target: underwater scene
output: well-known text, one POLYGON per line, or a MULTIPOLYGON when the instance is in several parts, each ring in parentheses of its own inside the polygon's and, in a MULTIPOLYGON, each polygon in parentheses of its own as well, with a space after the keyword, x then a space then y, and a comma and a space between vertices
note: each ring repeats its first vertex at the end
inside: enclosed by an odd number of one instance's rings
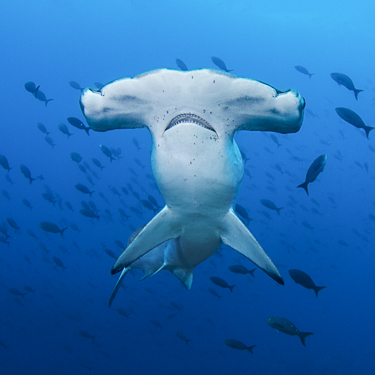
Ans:
POLYGON ((374 316, 375 164, 375 115, 374 28, 375 2, 318 1, 302 3, 297 1, 193 0, 33 1, 17 0, 3 3, 0 26, 2 50, 1 73, 3 96, 0 147, 0 352, 0 374, 180 374, 375 374, 374 316))

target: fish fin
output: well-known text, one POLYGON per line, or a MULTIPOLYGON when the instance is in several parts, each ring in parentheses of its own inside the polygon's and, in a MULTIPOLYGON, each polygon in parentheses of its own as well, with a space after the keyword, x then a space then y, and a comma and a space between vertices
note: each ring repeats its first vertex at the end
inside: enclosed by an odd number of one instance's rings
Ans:
POLYGON ((374 129, 375 129, 374 127, 366 126, 365 125, 364 129, 366 133, 367 138, 369 138, 369 134, 371 130, 372 131, 374 129))
POLYGON ((129 266, 132 263, 146 253, 167 240, 179 237, 182 229, 176 222, 175 218, 168 207, 166 205, 142 230, 128 247, 123 252, 115 262, 110 273, 114 274, 129 266))
POLYGON ((30 184, 34 181, 38 180, 34 178, 31 178, 30 176, 29 182, 30 180, 30 184))
POLYGON ((256 272, 256 268, 253 269, 248 272, 253 278, 255 277, 254 274, 255 270, 256 272))
POLYGON ((89 133, 89 130, 92 128, 88 127, 84 127, 84 129, 89 137, 90 134, 89 133))
POLYGON ((108 307, 111 307, 112 304, 114 299, 117 294, 123 280, 126 275, 131 268, 129 267, 125 268, 124 268, 113 290, 108 303, 108 307))
POLYGON ((230 288, 231 294, 233 292, 233 288, 237 285, 231 285, 233 286, 228 286, 229 290, 230 288))
POLYGON ((40 87, 40 86, 41 85, 37 86, 34 92, 34 97, 37 98, 37 93, 40 87))
POLYGON ((281 208, 277 208, 276 210, 278 214, 279 216, 280 214, 280 210, 281 210, 285 207, 279 207, 281 208))
POLYGON ((324 286, 320 286, 322 287, 316 286, 313 288, 316 295, 316 299, 318 296, 318 294, 321 290, 327 288, 324 286))
POLYGON ((299 332, 299 335, 298 335, 300 338, 303 345, 304 346, 306 347, 305 340, 305 338, 311 335, 314 335, 314 333, 306 332, 299 332))
POLYGON ((223 243, 231 247, 247 258, 260 268, 280 284, 284 284, 283 278, 271 260, 250 232, 232 210, 229 210, 223 220, 223 225, 220 231, 220 236, 223 243))
POLYGON ((225 72, 229 73, 230 72, 234 70, 235 69, 226 69, 225 72))
POLYGON ((63 237, 63 234, 66 229, 68 229, 68 227, 66 227, 62 229, 61 228, 60 233, 61 237, 63 237))
POLYGON ((174 273, 172 274, 175 276, 180 280, 187 290, 190 290, 192 285, 193 279, 193 272, 185 269, 179 268, 177 268, 170 272, 174 273))
POLYGON ((356 100, 358 101, 358 94, 363 91, 365 90, 355 89, 353 89, 356 100))
POLYGON ((307 195, 309 195, 308 188, 308 182, 306 181, 300 185, 297 186, 297 188, 302 188, 306 191, 307 195))
POLYGON ((256 345, 252 345, 254 346, 250 346, 245 349, 248 350, 252 355, 253 353, 253 351, 252 351, 254 347, 255 349, 256 345))
POLYGON ((312 74, 308 74, 310 79, 312 78, 310 77, 316 73, 310 73, 312 74))
POLYGON ((48 102, 52 101, 53 100, 55 99, 47 99, 45 102, 45 106, 47 107, 48 102))

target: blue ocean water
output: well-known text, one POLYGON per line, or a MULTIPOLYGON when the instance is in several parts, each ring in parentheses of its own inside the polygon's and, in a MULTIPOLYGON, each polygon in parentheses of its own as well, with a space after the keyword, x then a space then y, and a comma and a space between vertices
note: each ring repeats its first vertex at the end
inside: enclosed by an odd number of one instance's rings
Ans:
POLYGON ((373 17, 375 9, 373 2, 323 1, 304 3, 293 1, 149 1, 11 1, 3 4, 0 24, 2 59, 1 63, 2 105, 0 152, 9 161, 10 171, 1 168, 1 225, 0 262, 0 374, 112 374, 120 372, 131 374, 221 374, 244 373, 265 374, 373 374, 375 366, 373 285, 374 195, 374 137, 340 119, 334 108, 345 107, 357 113, 368 126, 374 126, 373 17), (237 76, 261 80, 281 90, 296 88, 307 101, 302 129, 296 134, 276 135, 279 147, 269 132, 236 132, 235 139, 247 158, 243 182, 237 201, 253 219, 248 228, 273 260, 286 281, 283 287, 257 269, 253 276, 236 274, 227 269, 236 263, 252 269, 252 263, 227 246, 195 269, 192 288, 188 292, 176 277, 164 271, 142 282, 140 270, 127 275, 111 308, 107 304, 117 278, 109 273, 115 259, 123 251, 114 241, 125 243, 134 230, 149 221, 155 214, 139 202, 151 195, 161 207, 165 203, 152 177, 150 161, 151 139, 147 130, 118 130, 102 133, 77 129, 66 120, 72 116, 85 122, 79 104, 80 92, 68 83, 74 81, 84 88, 160 68, 178 69, 174 59, 179 58, 191 69, 216 68, 210 57, 218 55, 237 76), (313 333, 302 346, 300 339, 272 329, 264 320, 275 315, 292 321, 300 331, 313 333), (309 187, 310 196, 296 186, 302 183, 312 162, 321 154, 328 154, 325 169, 309 187), (318 286, 327 286, 318 295, 294 282, 287 272, 292 268, 306 272, 318 286), (348 75, 362 92, 357 96, 330 77, 332 71, 348 75), (25 89, 24 83, 33 81, 51 102, 46 105, 25 89), (256 345, 252 354, 225 346, 227 339, 239 340, 247 346, 256 345), (67 228, 63 235, 43 231, 38 224, 45 221, 67 228), (99 220, 81 215, 82 202, 96 206, 99 220), (213 275, 235 286, 232 293, 210 282, 213 275), (268 199, 283 208, 279 215, 261 204, 260 199, 268 199), (111 149, 120 156, 111 162, 98 145, 111 149), (24 164, 36 180, 30 183, 19 168, 24 164), (48 143, 37 124, 43 123, 54 146, 48 143), (92 197, 75 189, 81 183, 93 191, 92 197), (72 134, 69 138, 57 128, 63 122, 72 134), (74 151, 83 157, 78 165, 70 156, 74 151), (306 67, 312 76, 301 73, 294 66, 306 67), (91 159, 98 159, 105 168, 99 169, 91 159), (221 298, 209 293, 212 287, 221 298), (20 229, 13 230, 11 218, 20 229))

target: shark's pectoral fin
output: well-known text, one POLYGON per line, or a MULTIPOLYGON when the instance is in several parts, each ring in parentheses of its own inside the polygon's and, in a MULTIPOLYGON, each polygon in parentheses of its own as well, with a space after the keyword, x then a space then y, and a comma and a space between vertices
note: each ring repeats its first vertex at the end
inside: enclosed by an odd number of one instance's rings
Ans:
POLYGON ((260 268, 280 284, 284 284, 282 277, 276 267, 257 241, 246 227, 234 213, 231 209, 225 217, 223 222, 223 226, 220 231, 220 236, 224 244, 229 246, 236 250, 247 258, 260 268))
POLYGON ((129 246, 124 251, 116 261, 112 267, 111 274, 115 274, 128 266, 142 256, 160 244, 170 239, 177 238, 181 233, 181 227, 177 222, 170 209, 166 206, 145 226, 129 246))
POLYGON ((124 278, 127 273, 131 268, 130 267, 123 269, 123 270, 112 292, 111 296, 109 300, 108 306, 111 307, 112 304, 115 297, 116 296, 119 289, 124 278))

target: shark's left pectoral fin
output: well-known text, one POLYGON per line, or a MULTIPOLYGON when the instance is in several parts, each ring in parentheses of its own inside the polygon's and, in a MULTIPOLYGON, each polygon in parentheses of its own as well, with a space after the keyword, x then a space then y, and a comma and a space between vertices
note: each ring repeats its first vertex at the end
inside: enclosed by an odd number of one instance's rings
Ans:
POLYGON ((231 209, 226 215, 223 221, 223 225, 220 231, 220 236, 224 244, 229 246, 236 250, 247 258, 260 268, 280 284, 284 284, 283 278, 269 257, 247 228, 234 213, 231 209))
POLYGON ((114 274, 129 266, 129 265, 148 252, 167 240, 179 237, 181 233, 181 227, 172 213, 170 209, 166 206, 146 225, 131 243, 124 251, 116 261, 112 267, 111 274, 114 274))

